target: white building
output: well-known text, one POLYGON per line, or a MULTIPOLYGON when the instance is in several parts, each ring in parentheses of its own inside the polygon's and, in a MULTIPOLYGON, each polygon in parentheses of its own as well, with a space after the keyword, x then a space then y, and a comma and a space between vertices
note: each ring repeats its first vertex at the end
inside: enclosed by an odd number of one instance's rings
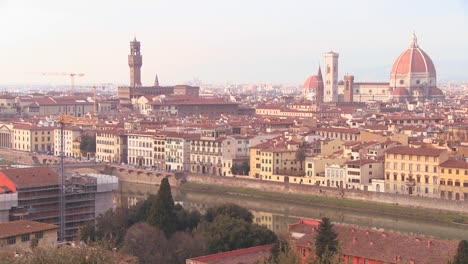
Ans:
POLYGON ((154 149, 154 139, 153 134, 141 132, 142 133, 128 134, 128 164, 138 166, 154 166, 154 159, 153 155, 154 149))
POLYGON ((330 165, 326 165, 325 168, 325 186, 330 187, 340 188, 344 188, 345 184, 346 176, 346 166, 337 164, 332 164, 330 165))
POLYGON ((198 134, 172 133, 166 133, 165 154, 165 158, 166 170, 171 171, 190 171, 190 147, 193 140, 200 139, 198 134))
POLYGON ((346 164, 346 181, 345 188, 352 189, 356 189, 368 191, 370 189, 375 188, 372 185, 372 179, 384 179, 384 171, 383 162, 369 159, 361 159, 359 160, 348 161, 346 164))
MULTIPOLYGON (((82 129, 78 127, 74 126, 68 126, 63 130, 64 134, 63 138, 64 150, 64 156, 67 157, 73 157, 73 142, 77 140, 81 137, 82 133, 82 129)), ((61 152, 61 145, 62 141, 61 140, 62 136, 60 128, 56 128, 54 131, 54 155, 56 156, 60 156, 61 152)))

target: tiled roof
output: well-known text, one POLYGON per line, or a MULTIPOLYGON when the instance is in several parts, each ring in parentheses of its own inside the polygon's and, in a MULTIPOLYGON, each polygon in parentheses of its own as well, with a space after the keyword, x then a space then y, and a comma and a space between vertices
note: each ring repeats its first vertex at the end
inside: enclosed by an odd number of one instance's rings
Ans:
MULTIPOLYGON (((417 237, 402 234, 392 233, 363 229, 350 226, 334 224, 334 229, 338 236, 341 253, 348 256, 354 256, 372 260, 381 261, 385 263, 409 263, 412 259, 415 263, 422 264, 445 263, 455 255, 459 241, 453 240, 442 240, 417 237)), ((309 225, 306 223, 299 223, 295 225, 291 225, 289 230, 293 237, 296 237, 297 246, 308 247, 314 243, 317 233, 314 225, 309 225)))
POLYGON ((50 224, 27 220, 20 220, 16 221, 2 223, 0 225, 0 238, 4 238, 22 235, 23 234, 33 233, 43 231, 58 229, 57 225, 50 224))
POLYGON ((400 154, 411 155, 430 156, 438 156, 442 153, 447 151, 443 149, 427 148, 414 148, 403 146, 398 146, 400 147, 395 147, 390 149, 385 152, 388 154, 400 154))
POLYGON ((15 184, 16 188, 25 188, 46 186, 53 185, 58 185, 59 179, 58 175, 52 168, 48 167, 32 167, 30 168, 11 168, 0 170, 0 178, 4 175, 15 184))
POLYGON ((467 162, 464 160, 447 160, 447 161, 441 164, 440 163, 440 167, 453 168, 459 168, 468 169, 468 162, 467 162))
POLYGON ((207 264, 253 264, 258 263, 258 261, 264 258, 268 258, 271 254, 272 245, 262 245, 264 246, 259 246, 237 250, 231 251, 215 254, 197 257, 190 259, 192 263, 207 264))

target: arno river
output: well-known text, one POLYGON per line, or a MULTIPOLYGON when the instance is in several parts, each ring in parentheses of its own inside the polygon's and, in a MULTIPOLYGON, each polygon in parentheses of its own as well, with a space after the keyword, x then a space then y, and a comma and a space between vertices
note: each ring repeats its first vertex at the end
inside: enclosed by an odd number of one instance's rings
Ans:
MULTIPOLYGON (((335 222, 344 224, 355 225, 361 227, 415 235, 436 237, 446 239, 468 239, 468 226, 459 225, 420 220, 410 219, 393 216, 382 215, 378 213, 365 213, 332 208, 314 206, 314 205, 293 204, 286 202, 271 201, 267 199, 242 196, 234 194, 215 194, 173 189, 174 200, 183 204, 184 207, 198 210, 202 212, 207 208, 216 205, 226 203, 234 203, 250 209, 254 215, 254 221, 260 224, 264 224, 274 231, 278 231, 287 230, 287 225, 296 222, 301 218, 308 219, 319 219, 325 216, 329 217, 335 222)), ((134 201, 135 198, 140 199, 151 193, 155 194, 160 186, 121 182, 120 189, 116 194, 117 197, 121 197, 123 201, 134 201)))

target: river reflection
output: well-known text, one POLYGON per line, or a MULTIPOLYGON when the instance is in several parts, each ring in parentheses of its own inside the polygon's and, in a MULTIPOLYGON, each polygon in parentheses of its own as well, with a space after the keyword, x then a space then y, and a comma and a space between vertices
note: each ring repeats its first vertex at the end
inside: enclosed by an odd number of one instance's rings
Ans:
MULTIPOLYGON (((300 219, 319 219, 326 216, 332 219, 332 221, 343 224, 355 225, 362 227, 421 236, 429 236, 446 239, 468 239, 468 227, 460 225, 410 219, 393 216, 382 215, 378 213, 365 213, 333 208, 319 207, 312 204, 308 205, 274 201, 262 198, 255 198, 233 194, 216 194, 191 191, 186 191, 173 188, 173 192, 174 200, 183 204, 185 208, 195 209, 203 213, 209 207, 225 203, 234 203, 247 208, 252 211, 256 223, 265 225, 275 232, 287 230, 287 226, 292 223, 296 222, 300 219)), ((122 206, 129 206, 134 204, 139 200, 143 199, 149 194, 155 194, 160 186, 121 182, 119 190, 116 194, 115 201, 122 206)))

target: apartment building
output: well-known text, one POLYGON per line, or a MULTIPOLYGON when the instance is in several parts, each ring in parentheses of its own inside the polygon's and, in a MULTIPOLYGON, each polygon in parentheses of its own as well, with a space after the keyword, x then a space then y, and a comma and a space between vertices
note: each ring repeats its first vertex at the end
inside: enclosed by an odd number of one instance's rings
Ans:
POLYGON ((447 150, 430 148, 415 148, 402 146, 392 148, 386 151, 385 158, 385 192, 424 196, 427 197, 439 197, 439 165, 448 160, 448 155, 447 150))
MULTIPOLYGON (((289 176, 293 176, 304 177, 304 170, 303 161, 297 160, 297 152, 299 148, 299 143, 292 141, 290 141, 283 137, 278 137, 257 145, 250 148, 250 177, 261 179, 282 182, 284 181, 289 182, 289 176)), ((298 182, 297 177, 292 180, 298 182)), ((300 183, 302 179, 298 179, 300 183)))
POLYGON ((439 177, 439 188, 440 198, 451 200, 461 200, 468 201, 468 162, 465 160, 448 160, 440 164, 439 177))
MULTIPOLYGON (((368 191, 371 185, 373 179, 383 179, 384 170, 383 167, 383 162, 381 161, 369 159, 361 159, 349 161, 345 163, 346 167, 346 171, 345 188, 350 189, 355 189, 368 191)), ((381 187, 383 190, 383 186, 379 186, 377 192, 379 192, 381 187)))
POLYGON ((24 123, 17 123, 13 125, 13 148, 19 150, 23 151, 36 152, 46 152, 50 151, 54 148, 53 144, 54 136, 54 127, 50 126, 42 126, 24 123))
POLYGON ((222 158, 222 143, 224 139, 225 133, 222 129, 213 128, 211 129, 205 129, 201 130, 201 134, 199 139, 195 139, 191 141, 190 160, 190 171, 193 173, 214 175, 221 176, 223 167, 222 158))
POLYGON ((241 166, 245 163, 249 164, 250 144, 252 136, 231 135, 226 137, 222 142, 222 158, 223 162, 222 173, 223 176, 233 176, 232 167, 235 166, 241 166))
MULTIPOLYGON (((63 134, 64 154, 65 157, 77 157, 76 147, 74 151, 73 145, 78 139, 79 141, 83 131, 81 128, 76 126, 66 126, 63 130, 63 134)), ((62 136, 62 130, 59 128, 55 128, 53 132, 54 140, 54 156, 60 156, 61 152, 62 136)))
POLYGON ((157 134, 159 135, 154 135, 154 140, 153 144, 154 148, 152 149, 154 150, 153 157, 154 161, 153 162, 153 166, 158 169, 162 169, 162 170, 166 169, 166 151, 167 145, 166 136, 163 134, 157 134))
POLYGON ((154 165, 154 133, 138 132, 140 133, 134 133, 128 134, 128 164, 138 166, 148 166, 150 167, 154 165))
POLYGON ((118 163, 127 163, 127 137, 123 130, 103 130, 96 132, 96 158, 100 160, 105 162, 118 163))
MULTIPOLYGON (((165 162, 166 170, 171 171, 190 171, 190 158, 192 143, 200 139, 199 134, 195 134, 179 133, 175 132, 173 133, 167 132, 165 138, 166 136, 165 145, 165 162)), ((193 145, 194 150, 196 145, 193 145)))

